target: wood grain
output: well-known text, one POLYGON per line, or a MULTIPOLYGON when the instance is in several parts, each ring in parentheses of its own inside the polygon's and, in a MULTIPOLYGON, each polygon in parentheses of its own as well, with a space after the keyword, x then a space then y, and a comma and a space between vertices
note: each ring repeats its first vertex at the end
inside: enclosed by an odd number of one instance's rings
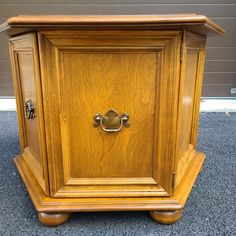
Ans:
POLYGON ((172 80, 179 77, 179 50, 180 36, 179 31, 65 31, 42 31, 39 36, 42 66, 42 79, 44 95, 48 99, 44 107, 46 119, 47 140, 50 165, 51 187, 55 196, 87 196, 92 194, 96 196, 115 195, 161 195, 171 194, 172 188, 172 160, 175 154, 173 144, 176 130, 174 117, 177 111, 177 105, 178 79, 172 80), (130 128, 125 128, 119 133, 108 134, 99 129, 93 128, 93 116, 97 113, 104 113, 111 109, 115 109, 120 113, 127 112, 130 117, 130 128), (89 190, 84 185, 84 181, 89 179, 89 190), (106 178, 111 178, 110 185, 106 178), (165 147, 170 144, 167 152, 165 147), (59 97, 57 101, 51 98, 59 97), (171 86, 172 90, 166 90, 171 86), (149 184, 146 182, 149 177, 149 184), (162 116, 166 116, 163 121, 162 116), (162 138, 162 142, 157 143, 162 138))
POLYGON ((181 130, 180 135, 180 147, 179 156, 182 156, 184 151, 187 149, 189 144, 191 143, 192 125, 193 110, 194 104, 195 88, 197 72, 198 57, 198 53, 190 52, 192 51, 187 51, 186 60, 185 74, 184 83, 183 93, 182 108, 182 113, 181 115, 182 119, 180 129, 181 130))
POLYGON ((46 28, 79 27, 83 26, 99 28, 100 27, 108 27, 112 28, 123 27, 140 27, 138 28, 146 27, 150 27, 154 29, 163 28, 168 27, 174 29, 180 29, 183 27, 190 28, 194 31, 205 34, 216 34, 214 33, 224 34, 224 30, 204 15, 190 14, 162 15, 126 15, 121 15, 53 15, 22 15, 14 17, 9 18, 6 22, 0 25, 0 32, 5 30, 11 35, 18 34, 23 32, 27 32, 27 27, 29 31, 36 28, 46 28))
POLYGON ((171 224, 175 223, 181 218, 182 214, 182 210, 177 210, 175 211, 153 211, 149 212, 151 217, 152 217, 153 220, 159 223, 164 224, 171 224))
POLYGON ((204 155, 194 152, 194 157, 180 183, 177 187, 173 196, 161 197, 141 197, 135 198, 131 197, 115 198, 67 198, 59 198, 46 196, 39 185, 34 176, 22 157, 18 156, 15 160, 15 163, 21 176, 21 177, 25 184, 28 192, 32 200, 35 207, 38 212, 85 212, 108 211, 122 211, 126 210, 133 211, 154 211, 152 210, 170 211, 179 210, 183 208, 189 196, 191 190, 196 179, 198 175, 201 170, 204 159, 204 155))
POLYGON ((176 187, 180 181, 192 160, 194 151, 196 148, 198 128, 198 121, 200 105, 200 101, 202 85, 204 67, 205 57, 205 37, 184 30, 183 39, 182 54, 181 77, 181 81, 179 99, 179 107, 178 111, 179 117, 179 122, 177 146, 178 157, 177 166, 176 187))
MULTIPOLYGON (((206 68, 212 71, 212 68, 218 68, 223 71, 232 70, 233 65, 232 62, 224 62, 224 60, 232 60, 233 52, 227 53, 228 49, 227 47, 234 47, 235 37, 234 31, 235 19, 228 17, 233 7, 229 4, 210 4, 205 7, 200 4, 187 4, 183 3, 179 4, 169 4, 168 2, 163 5, 163 3, 159 4, 156 2, 149 6, 150 2, 146 3, 139 3, 139 8, 148 7, 149 14, 162 14, 166 11, 170 11, 167 13, 173 13, 176 11, 183 14, 184 10, 181 6, 186 7, 186 12, 191 12, 194 10, 190 7, 196 7, 196 12, 199 12, 199 8, 203 8, 200 12, 206 11, 206 16, 214 16, 216 11, 218 16, 214 18, 215 23, 216 23, 226 30, 227 34, 225 37, 210 37, 208 46, 217 48, 208 51, 207 54, 213 61, 209 62, 210 63, 206 68), (223 57, 222 61, 216 61, 219 54, 221 58, 223 57), (221 15, 226 13, 225 17, 221 15)), ((76 11, 75 15, 82 14, 86 14, 86 10, 81 10, 85 8, 91 13, 98 8, 100 8, 100 14, 115 14, 114 11, 117 11, 117 15, 121 13, 117 9, 117 7, 123 7, 122 14, 123 14, 124 9, 136 7, 135 4, 124 4, 112 5, 108 3, 91 5, 90 3, 88 10, 86 4, 74 3, 75 6, 81 6, 78 8, 70 7, 72 8, 69 12, 67 4, 47 3, 43 2, 39 4, 38 2, 32 1, 32 5, 27 1, 25 1, 18 3, 18 7, 8 16, 18 15, 21 8, 24 14, 36 14, 33 12, 36 8, 32 6, 36 5, 39 10, 39 14, 46 13, 53 8, 49 6, 54 6, 55 13, 59 15, 60 9, 63 9, 62 14, 65 14, 68 10, 68 14, 73 14, 72 11, 76 11), (112 11, 109 13, 104 9, 102 9, 104 6, 109 8, 112 11)), ((2 79, 0 81, 0 96, 13 96, 12 84, 8 80, 8 76, 6 73, 10 73, 9 58, 6 46, 7 45, 7 41, 6 37, 0 36, 0 40, 2 47, 0 45, 0 74, 2 79)), ((211 96, 231 96, 229 86, 210 86, 206 85, 204 91, 206 97, 208 92, 211 96), (207 89, 211 87, 213 89, 207 89), (215 91, 211 91, 215 88, 215 91)), ((10 12, 4 9, 12 5, 8 3, 3 3, 1 6, 2 12, 10 12)), ((233 85, 223 74, 221 77, 222 83, 233 85)), ((0 19, 0 23, 1 23, 7 20, 6 16, 0 19)), ((134 15, 138 13, 137 9, 132 11, 134 15)), ((193 28, 197 30, 198 26, 191 27, 193 28)), ((31 28, 30 31, 35 31, 36 29, 31 28)), ((19 29, 14 29, 19 34, 19 29)), ((213 83, 217 84, 217 80, 213 83)), ((204 35, 204 32, 200 33, 204 35)), ((187 28, 191 29, 186 25, 187 28)))
POLYGON ((51 227, 60 225, 64 223, 70 218, 71 214, 72 213, 51 213, 39 212, 38 215, 39 221, 43 224, 51 227))
POLYGON ((31 169, 45 193, 48 194, 47 179, 47 173, 44 138, 44 129, 42 105, 40 78, 39 75, 39 67, 37 59, 37 48, 35 34, 28 34, 10 39, 10 53, 11 57, 14 87, 15 93, 17 97, 17 106, 20 138, 22 155, 31 169), (34 103, 35 109, 35 119, 26 119, 24 115, 24 103, 30 99, 34 103))
POLYGON ((70 162, 70 178, 109 178, 132 177, 152 177, 154 122, 155 99, 157 74, 156 75, 157 66, 160 62, 156 53, 113 53, 111 48, 108 52, 96 53, 81 53, 76 51, 67 53, 62 52, 63 68, 64 76, 61 82, 61 111, 62 147, 63 157, 70 162), (111 109, 115 109, 120 115, 124 112, 128 114, 130 118, 130 128, 124 128, 118 133, 107 133, 100 129, 93 127, 93 118, 95 114, 100 113, 104 114, 111 109))
MULTIPOLYGON (((36 33, 25 34, 10 39, 10 49, 18 111, 21 145, 21 154, 14 160, 38 213, 39 219, 43 224, 54 226, 64 223, 70 217, 70 212, 85 211, 148 210, 155 221, 167 224, 177 222, 204 161, 204 154, 195 151, 197 137, 198 119, 205 55, 205 43, 206 37, 183 29, 179 30, 151 30, 145 23, 151 18, 141 18, 140 21, 146 29, 124 29, 116 17, 111 21, 107 16, 103 18, 81 18, 88 24, 96 19, 102 28, 96 30, 89 27, 85 29, 41 29, 36 33), (104 114, 111 109, 117 110, 118 114, 128 113, 130 126, 122 128, 119 132, 107 133, 99 127, 93 127, 94 115, 98 113, 104 114), (36 117, 32 120, 26 120, 23 115, 23 104, 26 99, 32 99, 36 108, 36 117), (105 22, 121 28, 106 28, 105 22)), ((196 21, 195 15, 183 16, 183 21, 192 16, 196 21)), ((43 23, 36 16, 35 24, 43 23)), ((55 26, 60 23, 55 16, 55 26)), ((137 21, 135 16, 130 23, 137 21)))

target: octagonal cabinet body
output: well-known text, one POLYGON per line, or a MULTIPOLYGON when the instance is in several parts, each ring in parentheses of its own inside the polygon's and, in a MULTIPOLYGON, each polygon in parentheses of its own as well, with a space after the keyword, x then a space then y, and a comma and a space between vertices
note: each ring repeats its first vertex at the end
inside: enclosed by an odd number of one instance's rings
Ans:
POLYGON ((161 223, 174 223, 180 218, 183 207, 204 161, 204 155, 196 151, 198 119, 204 64, 206 36, 218 33, 223 34, 223 30, 204 16, 191 14, 187 15, 152 16, 26 16, 12 17, 0 27, 10 35, 9 42, 20 133, 21 153, 15 160, 18 169, 38 213, 40 221, 44 224, 54 226, 67 221, 71 212, 88 211, 149 210, 153 219, 161 223))

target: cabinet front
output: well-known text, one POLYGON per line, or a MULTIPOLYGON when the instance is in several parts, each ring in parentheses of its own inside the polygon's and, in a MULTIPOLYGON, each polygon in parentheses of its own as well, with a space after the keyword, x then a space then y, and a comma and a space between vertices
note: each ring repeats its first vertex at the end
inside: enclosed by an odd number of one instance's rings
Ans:
POLYGON ((50 181, 50 189, 52 196, 61 197, 86 197, 90 196, 101 197, 112 196, 116 197, 133 196, 166 196, 172 193, 172 177, 174 169, 175 148, 176 112, 178 84, 180 33, 176 31, 167 32, 143 31, 58 31, 50 32, 44 31, 39 34, 41 68, 47 143, 48 162, 50 181))

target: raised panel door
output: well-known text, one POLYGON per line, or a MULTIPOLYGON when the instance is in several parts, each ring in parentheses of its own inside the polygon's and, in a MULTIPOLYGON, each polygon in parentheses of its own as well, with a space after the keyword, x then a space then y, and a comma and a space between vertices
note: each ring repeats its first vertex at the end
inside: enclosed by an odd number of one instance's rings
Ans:
POLYGON ((148 31, 134 32, 66 32, 66 36, 61 32, 48 33, 43 31, 39 36, 42 68, 50 68, 42 72, 43 91, 48 100, 45 104, 46 131, 48 139, 49 159, 53 164, 51 170, 51 190, 53 195, 59 197, 72 196, 77 197, 98 196, 102 197, 109 196, 165 196, 171 194, 171 181, 173 169, 174 149, 175 121, 176 103, 172 101, 177 99, 179 58, 179 41, 180 35, 178 31, 166 32, 152 32, 148 31), (100 127, 94 127, 94 116, 99 113, 105 116, 108 111, 115 113, 119 116, 124 112, 129 116, 128 125, 117 132, 108 132, 100 127), (176 69, 170 68, 171 63, 176 69))

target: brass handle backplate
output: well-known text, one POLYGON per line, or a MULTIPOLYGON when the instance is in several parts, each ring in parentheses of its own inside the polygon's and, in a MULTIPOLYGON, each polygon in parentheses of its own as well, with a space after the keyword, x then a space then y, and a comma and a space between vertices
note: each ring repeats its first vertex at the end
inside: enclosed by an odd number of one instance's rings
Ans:
POLYGON ((125 113, 124 113, 119 116, 119 115, 116 111, 111 109, 104 115, 100 114, 100 113, 95 115, 94 118, 94 127, 99 127, 99 126, 106 132, 116 132, 120 131, 123 127, 129 127, 129 122, 128 124, 129 116, 125 113))
POLYGON ((32 101, 30 100, 29 100, 25 102, 24 107, 24 113, 26 118, 29 119, 33 119, 35 116, 35 108, 32 101))

